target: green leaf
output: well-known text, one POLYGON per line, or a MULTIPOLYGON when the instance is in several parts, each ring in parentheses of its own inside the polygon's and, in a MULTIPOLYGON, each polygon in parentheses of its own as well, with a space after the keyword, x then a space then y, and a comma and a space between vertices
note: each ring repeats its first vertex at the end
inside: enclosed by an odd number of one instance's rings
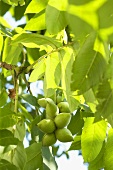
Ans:
POLYGON ((0 94, 0 107, 5 105, 8 97, 8 95, 5 89, 2 89, 1 93, 0 94))
POLYGON ((29 147, 25 149, 27 156, 27 162, 25 168, 25 170, 32 170, 30 169, 35 170, 41 167, 43 163, 42 155, 41 148, 41 143, 33 143, 33 144, 29 146, 29 147))
POLYGON ((94 50, 94 46, 96 35, 95 37, 95 33, 93 33, 89 35, 86 40, 78 54, 74 62, 72 72, 72 80, 71 87, 72 91, 76 91, 76 89, 78 93, 81 94, 85 92, 95 85, 99 83, 102 78, 102 76, 105 70, 106 66, 106 62, 103 56, 99 52, 94 50))
POLYGON ((0 170, 19 170, 16 166, 7 161, 2 159, 0 162, 0 170))
POLYGON ((25 14, 28 13, 38 13, 42 11, 44 9, 45 9, 48 2, 48 0, 32 0, 29 4, 26 9, 25 14))
POLYGON ((17 125, 16 123, 14 134, 14 137, 20 139, 18 140, 23 141, 26 134, 25 123, 20 121, 20 123, 19 121, 17 125))
MULTIPOLYGON (((67 26, 67 22, 65 16, 65 11, 61 11, 57 9, 53 6, 47 5, 46 12, 46 21, 47 31, 51 34, 56 34, 62 30, 67 26)), ((59 4, 60 4, 62 5, 60 1, 59 4)), ((55 2, 58 3, 58 1, 55 2)))
POLYGON ((43 153, 43 161, 45 165, 44 166, 45 169, 47 169, 47 170, 55 170, 58 169, 57 163, 56 164, 55 157, 53 156, 49 147, 44 147, 42 148, 42 153, 43 153), (46 165, 46 166, 45 166, 46 165))
POLYGON ((38 106, 37 102, 37 98, 34 96, 30 94, 23 94, 22 93, 21 98, 30 104, 34 106, 38 106))
POLYGON ((84 126, 84 121, 82 117, 81 116, 80 110, 79 108, 74 116, 73 114, 70 122, 67 128, 70 130, 73 135, 74 135, 81 132, 82 130, 83 124, 84 126))
POLYGON ((17 146, 14 151, 13 160, 12 159, 13 164, 19 168, 19 169, 24 170, 27 159, 27 156, 22 142, 19 142, 17 146))
POLYGON ((106 0, 102 0, 97 3, 95 2, 97 1, 90 1, 90 3, 86 3, 89 1, 85 1, 84 3, 86 4, 83 5, 83 1, 80 1, 78 5, 78 2, 71 0, 68 1, 70 2, 67 9, 68 13, 68 15, 67 19, 70 26, 72 30, 76 37, 77 38, 83 38, 94 30, 98 30, 99 25, 98 16, 96 10, 97 12, 97 9, 101 7, 105 1, 106 0))
POLYGON ((5 41, 3 55, 2 61, 7 62, 9 64, 13 64, 13 65, 17 64, 19 57, 20 54, 22 50, 22 46, 17 44, 13 45, 15 44, 11 45, 11 40, 8 36, 5 41))
POLYGON ((16 138, 14 138, 14 136, 11 131, 4 129, 6 130, 0 130, 0 145, 3 146, 13 145, 17 145, 18 141, 18 139, 16 138))
POLYGON ((0 57, 1 59, 1 54, 3 46, 3 37, 1 33, 0 36, 0 57))
POLYGON ((31 18, 26 25, 24 29, 25 30, 35 31, 44 30, 46 28, 45 21, 45 11, 44 10, 39 13, 34 15, 35 16, 31 18))
POLYGON ((75 97, 72 93, 70 88, 71 78, 72 71, 71 71, 75 56, 74 57, 74 52, 72 48, 70 47, 65 47, 64 49, 60 51, 60 55, 61 69, 61 87, 63 90, 65 97, 69 104, 70 110, 72 113, 75 109, 76 111, 77 105, 78 107, 79 102, 76 95, 75 97))
POLYGON ((45 63, 45 58, 42 59, 42 60, 37 63, 34 67, 35 67, 33 71, 31 73, 29 78, 29 82, 34 82, 40 79, 44 74, 46 68, 45 63))
POLYGON ((33 119, 32 117, 28 111, 22 104, 18 103, 18 106, 21 111, 21 114, 27 119, 31 122, 33 119))
POLYGON ((104 154, 104 158, 105 170, 108 170, 113 169, 113 160, 112 162, 113 158, 113 130, 111 127, 108 133, 108 137, 107 142, 105 148, 104 154))
POLYGON ((0 25, 1 23, 4 27, 8 28, 12 28, 11 27, 8 23, 4 18, 0 16, 0 25))
POLYGON ((113 15, 112 6, 113 0, 109 1, 105 1, 105 3, 99 8, 97 12, 99 19, 99 26, 100 28, 104 28, 113 26, 113 15))
POLYGON ((9 109, 9 108, 5 106, 4 108, 0 108, 0 129, 4 129, 12 126, 16 124, 16 117, 15 113, 10 110, 9 109))
MULTIPOLYGON (((39 49, 35 48, 27 48, 27 54, 28 60, 30 64, 33 64, 35 60, 37 60, 40 56, 40 54, 39 49)), ((35 66, 34 65, 34 67, 35 67, 35 66)))
POLYGON ((46 62, 46 67, 44 81, 44 86, 45 96, 48 96, 48 90, 50 89, 54 89, 58 87, 60 82, 61 70, 59 57, 59 53, 57 52, 52 53, 50 56, 47 57, 46 62))
POLYGON ((98 103, 95 95, 92 89, 89 89, 88 91, 84 93, 84 96, 86 104, 89 106, 93 113, 95 113, 97 104, 98 103))
POLYGON ((75 0, 77 1, 73 0, 68 0, 69 2, 69 4, 82 5, 90 2, 90 0, 84 0, 86 1, 82 0, 75 0))
POLYGON ((89 163, 88 170, 95 170, 104 168, 104 158, 105 148, 105 144, 104 142, 101 150, 97 157, 95 159, 89 163))
POLYGON ((82 130, 81 140, 82 154, 85 162, 90 162, 94 160, 98 155, 100 152, 102 148, 103 142, 104 141, 106 136, 107 124, 104 120, 94 123, 92 122, 94 122, 94 118, 92 117, 86 119, 83 131, 82 130))
POLYGON ((21 43, 25 46, 29 48, 39 48, 41 44, 42 45, 49 45, 53 47, 54 48, 58 47, 60 44, 60 43, 53 38, 52 38, 38 34, 34 33, 21 33, 23 34, 18 34, 13 37, 12 40, 13 40, 12 42, 13 46, 15 43, 15 45, 19 43, 21 43))
POLYGON ((69 149, 69 151, 72 150, 80 150, 81 148, 81 137, 82 136, 78 135, 74 137, 74 140, 71 145, 69 149))
POLYGON ((97 98, 99 100, 99 104, 98 104, 96 109, 97 109, 95 116, 96 116, 96 119, 98 119, 102 117, 106 118, 110 116, 110 114, 111 114, 113 113, 113 109, 112 105, 113 101, 113 81, 108 80, 104 80, 100 85, 98 89, 97 98))

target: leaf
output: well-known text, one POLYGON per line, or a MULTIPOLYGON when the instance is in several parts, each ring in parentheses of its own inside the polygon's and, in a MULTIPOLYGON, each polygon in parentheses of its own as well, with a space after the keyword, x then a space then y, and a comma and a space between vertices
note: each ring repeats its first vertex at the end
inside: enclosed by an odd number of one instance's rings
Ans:
POLYGON ((52 53, 50 56, 47 57, 46 62, 46 67, 44 79, 44 88, 45 96, 48 96, 49 95, 48 92, 49 89, 54 89, 58 87, 60 82, 61 70, 59 57, 59 53, 57 52, 52 53))
POLYGON ((38 13, 42 11, 44 9, 45 9, 48 2, 48 0, 32 0, 29 4, 26 9, 25 14, 28 13, 38 13))
POLYGON ((5 89, 2 89, 1 93, 0 94, 0 107, 6 104, 6 103, 8 96, 8 95, 5 89))
MULTIPOLYGON (((39 49, 35 48, 27 48, 27 54, 28 60, 30 64, 33 64, 35 60, 37 60, 40 56, 40 54, 39 49)), ((34 67, 35 67, 35 66, 34 65, 34 67)))
POLYGON ((25 123, 20 121, 17 125, 16 123, 14 134, 14 137, 20 139, 18 140, 23 141, 26 134, 25 123))
POLYGON ((29 78, 29 82, 34 82, 38 80, 44 75, 46 67, 45 66, 45 58, 42 59, 42 60, 37 63, 34 69, 31 73, 29 78))
POLYGON ((40 13, 33 15, 35 16, 31 18, 26 25, 24 29, 25 30, 35 31, 44 30, 46 28, 45 23, 45 11, 41 11, 40 13))
POLYGON ((78 54, 74 62, 72 72, 72 80, 71 87, 72 91, 76 91, 77 89, 78 94, 81 94, 85 92, 95 85, 99 83, 102 78, 102 76, 105 70, 106 66, 106 62, 103 56, 98 52, 93 50, 95 41, 95 33, 93 33, 89 35, 86 40, 78 54))
POLYGON ((22 104, 18 103, 18 106, 21 111, 22 115, 31 122, 33 119, 29 112, 28 111, 22 104))
POLYGON ((81 137, 82 136, 78 135, 74 137, 74 140, 71 145, 69 149, 69 151, 72 150, 80 150, 81 148, 81 137))
POLYGON ((34 96, 30 94, 23 94, 22 93, 21 98, 30 104, 34 106, 38 106, 37 102, 37 98, 34 96))
POLYGON ((1 16, 0 17, 0 24, 7 28, 10 28, 11 30, 11 27, 5 19, 1 16))
POLYGON ((0 108, 0 129, 4 129, 12 126, 16 124, 16 117, 15 113, 10 110, 9 109, 6 105, 4 108, 0 108))
POLYGON ((71 76, 70 76, 72 73, 72 66, 74 61, 74 57, 75 58, 73 49, 70 47, 65 47, 64 49, 60 51, 60 55, 61 67, 61 86, 63 90, 65 97, 69 104, 70 110, 72 113, 75 109, 76 111, 77 105, 78 107, 79 102, 76 97, 75 95, 74 97, 71 91, 70 85, 71 81, 71 76))
POLYGON ((104 160, 103 156, 104 158, 105 146, 105 142, 104 142, 101 150, 97 157, 92 161, 89 163, 88 170, 95 170, 104 168, 104 162, 103 158, 104 160))
POLYGON ((1 54, 3 46, 3 37, 1 33, 0 36, 0 57, 1 59, 1 54))
POLYGON ((100 0, 97 5, 96 1, 90 1, 90 3, 86 3, 89 1, 85 1, 83 5, 83 3, 81 0, 79 3, 75 1, 69 0, 69 4, 67 9, 68 13, 68 15, 67 19, 70 26, 77 39, 79 38, 83 38, 87 35, 89 34, 94 30, 98 30, 99 25, 98 16, 96 11, 102 6, 105 0, 100 0), (90 15, 90 19, 89 17, 90 15))
POLYGON ((82 130, 81 140, 82 154, 85 162, 90 162, 94 160, 98 155, 100 152, 102 148, 103 142, 104 141, 106 136, 107 124, 104 120, 94 123, 92 122, 94 122, 94 118, 92 117, 86 119, 83 131, 82 130))
POLYGON ((97 103, 98 103, 95 95, 92 89, 89 89, 88 91, 84 93, 84 96, 86 104, 89 106, 93 113, 97 112, 96 111, 96 109, 97 103))
POLYGON ((55 160, 55 157, 53 156, 49 147, 44 147, 43 149, 42 147, 43 159, 43 163, 45 164, 44 167, 45 169, 50 170, 57 170, 58 168, 57 164, 55 160), (45 165, 46 165, 46 166, 45 167, 45 165))
POLYGON ((12 159, 13 164, 19 168, 19 169, 24 170, 27 159, 27 156, 22 142, 19 142, 17 146, 14 151, 13 160, 12 159))
POLYGON ((113 129, 111 128, 110 128, 108 133, 108 137, 107 142, 105 148, 104 154, 104 158, 105 170, 108 170, 113 169, 113 160, 112 162, 113 158, 113 129))
POLYGON ((100 85, 98 89, 97 98, 99 100, 99 104, 98 104, 96 109, 97 109, 96 113, 95 114, 96 120, 100 119, 102 117, 106 118, 110 116, 110 114, 112 114, 113 113, 113 109, 112 105, 113 101, 113 81, 107 80, 103 80, 103 81, 100 85))
MULTIPOLYGON (((65 11, 61 11, 57 9, 53 6, 49 5, 47 5, 46 12, 46 21, 47 31, 51 34, 56 34, 62 30, 67 26, 67 22, 65 16, 65 11)), ((59 5, 60 4, 62 5, 60 1, 59 5)), ((58 3, 58 1, 55 2, 58 3)))
POLYGON ((18 170, 18 168, 14 165, 7 161, 3 159, 0 161, 0 170, 7 170, 5 169, 10 170, 18 170))
POLYGON ((43 163, 42 155, 41 150, 41 143, 33 143, 33 144, 29 146, 29 147, 24 150, 26 150, 27 158, 27 162, 25 168, 25 170, 32 170, 30 169, 35 170, 41 167, 43 163))
POLYGON ((11 45, 11 40, 8 36, 5 41, 5 43, 4 48, 2 61, 3 61, 9 64, 13 64, 13 65, 17 64, 19 57, 20 54, 22 50, 22 46, 17 44, 13 45, 15 44, 11 45))
POLYGON ((82 117, 81 116, 80 110, 79 108, 74 116, 73 114, 70 122, 68 126, 67 127, 71 132, 73 135, 80 133, 82 130, 83 124, 84 126, 84 121, 82 117))
POLYGON ((18 139, 16 138, 14 138, 14 136, 11 131, 4 129, 5 130, 0 130, 0 145, 3 146, 13 145, 17 145, 18 141, 18 139))
POLYGON ((35 33, 21 33, 23 34, 18 34, 13 37, 12 39, 12 41, 13 39, 12 44, 16 44, 15 45, 19 43, 21 43, 25 46, 29 48, 39 48, 41 44, 42 45, 49 45, 53 47, 54 48, 58 47, 60 44, 60 43, 53 38, 42 35, 35 33))
POLYGON ((113 0, 109 1, 105 1, 105 3, 99 8, 97 12, 99 19, 99 26, 100 28, 104 28, 113 26, 113 17, 112 13, 113 15, 112 6, 113 0))

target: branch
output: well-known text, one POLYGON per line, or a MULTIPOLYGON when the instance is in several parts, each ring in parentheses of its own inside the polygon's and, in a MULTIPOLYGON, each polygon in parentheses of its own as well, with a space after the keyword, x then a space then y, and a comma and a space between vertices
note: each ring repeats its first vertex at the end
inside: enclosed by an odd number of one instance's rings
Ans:
POLYGON ((5 62, 0 62, 0 67, 2 67, 8 70, 13 70, 14 69, 14 65, 8 64, 5 62))

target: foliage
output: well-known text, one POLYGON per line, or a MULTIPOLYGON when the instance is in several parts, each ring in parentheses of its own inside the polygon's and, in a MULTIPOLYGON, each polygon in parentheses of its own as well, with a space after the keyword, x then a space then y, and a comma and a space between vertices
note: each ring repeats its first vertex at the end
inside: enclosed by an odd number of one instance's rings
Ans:
POLYGON ((99 169, 112 170, 113 168, 113 112, 113 52, 113 10, 112 8, 113 0, 86 1, 80 0, 44 0, 2 0, 0 3, 1 8, 0 11, 1 14, 0 19, 1 26, 0 33, 0 116, 0 169, 5 170, 34 170, 57 169, 57 165, 54 158, 58 155, 59 146, 54 145, 47 147, 42 146, 42 138, 44 134, 40 130, 37 125, 42 120, 45 118, 45 109, 38 104, 38 100, 42 98, 52 98, 57 105, 57 96, 60 96, 62 101, 68 102, 71 115, 71 120, 67 127, 73 135, 73 140, 68 151, 61 154, 67 154, 73 150, 80 150, 83 156, 84 162, 88 163, 88 169, 95 170, 99 169), (14 28, 4 19, 4 15, 8 12, 17 22, 24 17, 25 23, 14 28), (37 87, 35 96, 30 87, 33 82, 43 82, 43 89, 40 93, 37 87), (25 136, 27 139, 30 134, 29 147, 25 148, 23 143, 25 136))

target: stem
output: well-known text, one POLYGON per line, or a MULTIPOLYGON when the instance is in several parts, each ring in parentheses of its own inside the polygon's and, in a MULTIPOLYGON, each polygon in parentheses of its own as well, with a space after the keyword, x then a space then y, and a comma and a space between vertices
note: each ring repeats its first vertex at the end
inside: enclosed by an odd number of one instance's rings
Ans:
POLYGON ((16 92, 15 99, 15 103, 14 112, 17 113, 18 111, 18 95, 19 85, 19 81, 20 80, 16 79, 15 84, 15 94, 16 92))
MULTIPOLYGON (((26 78, 24 73, 23 72, 22 77, 27 87, 30 94, 33 95, 28 82, 26 78)), ((35 106, 36 114, 36 115, 40 115, 38 113, 38 110, 35 106)))

